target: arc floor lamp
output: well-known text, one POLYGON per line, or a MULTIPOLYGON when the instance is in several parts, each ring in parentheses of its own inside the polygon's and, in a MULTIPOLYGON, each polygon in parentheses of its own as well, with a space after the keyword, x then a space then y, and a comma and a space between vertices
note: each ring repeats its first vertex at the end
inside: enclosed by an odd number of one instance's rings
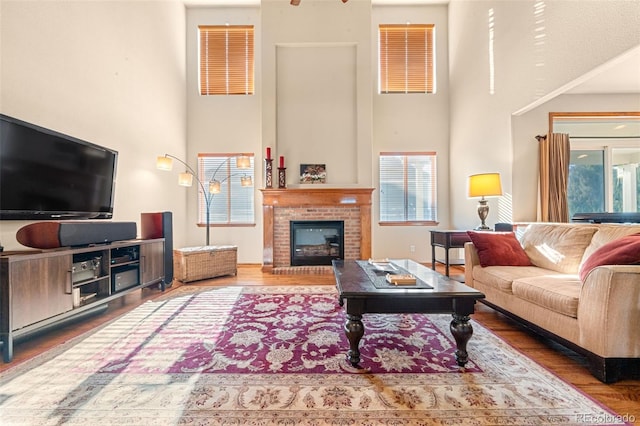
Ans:
MULTIPOLYGON (((243 170, 250 169, 250 158, 244 155, 234 156, 230 156, 215 169, 210 180, 207 181, 206 187, 199 178, 197 173, 184 161, 170 154, 164 154, 166 155, 157 157, 156 166, 159 170, 172 171, 174 159, 186 167, 186 171, 178 175, 178 183, 180 186, 191 187, 195 178, 203 195, 205 200, 206 216, 206 246, 210 246, 210 211, 211 205, 214 195, 221 192, 221 184, 233 176, 240 175, 243 173, 234 173, 224 177, 222 180, 217 180, 216 176, 221 167, 232 159, 236 159, 236 168, 243 170)), ((243 187, 253 186, 253 184, 251 176, 243 175, 240 180, 243 187)))

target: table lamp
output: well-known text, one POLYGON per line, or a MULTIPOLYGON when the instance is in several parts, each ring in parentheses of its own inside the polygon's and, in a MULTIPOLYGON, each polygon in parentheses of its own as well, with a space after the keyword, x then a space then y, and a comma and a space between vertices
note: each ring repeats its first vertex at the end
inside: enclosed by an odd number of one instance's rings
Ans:
POLYGON ((500 173, 486 173, 484 174, 477 174, 469 176, 469 197, 481 197, 477 209, 478 215, 481 220, 481 225, 474 229, 476 230, 491 230, 485 223, 489 210, 485 197, 496 196, 502 196, 500 173))

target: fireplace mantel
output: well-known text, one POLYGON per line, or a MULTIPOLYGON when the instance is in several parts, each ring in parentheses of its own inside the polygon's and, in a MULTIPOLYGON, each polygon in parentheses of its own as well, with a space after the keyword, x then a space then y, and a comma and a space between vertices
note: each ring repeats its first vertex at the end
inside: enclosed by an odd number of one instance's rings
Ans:
POLYGON ((263 199, 263 262, 262 271, 267 272, 272 272, 274 267, 275 225, 274 210, 280 208, 300 209, 345 208, 359 208, 360 245, 359 256, 363 260, 371 257, 371 205, 373 188, 308 188, 303 188, 271 189, 262 189, 263 199))

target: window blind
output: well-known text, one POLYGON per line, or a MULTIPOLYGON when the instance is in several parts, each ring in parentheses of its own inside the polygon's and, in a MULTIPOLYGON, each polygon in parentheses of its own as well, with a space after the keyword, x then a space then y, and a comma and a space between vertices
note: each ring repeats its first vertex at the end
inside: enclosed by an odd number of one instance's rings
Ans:
POLYGON ((379 93, 435 93, 434 62, 434 24, 380 24, 379 29, 379 93))
POLYGON ((436 156, 435 152, 405 153, 394 153, 382 152, 379 159, 380 222, 397 222, 401 223, 414 222, 437 222, 437 207, 436 156))
POLYGON ((254 93, 254 26, 228 26, 199 26, 200 78, 200 95, 223 95, 242 94, 246 95, 254 93))
POLYGON ((217 194, 203 194, 201 187, 198 194, 199 210, 198 221, 200 225, 206 225, 206 205, 207 197, 212 197, 210 201, 210 224, 217 225, 223 224, 232 225, 255 223, 254 206, 254 194, 253 187, 242 187, 241 182, 241 176, 249 176, 255 183, 254 168, 254 154, 212 154, 200 153, 198 157, 198 173, 205 190, 208 191, 208 182, 214 179, 221 182, 221 191, 217 194), (237 169, 235 158, 242 155, 250 158, 250 169, 237 169))

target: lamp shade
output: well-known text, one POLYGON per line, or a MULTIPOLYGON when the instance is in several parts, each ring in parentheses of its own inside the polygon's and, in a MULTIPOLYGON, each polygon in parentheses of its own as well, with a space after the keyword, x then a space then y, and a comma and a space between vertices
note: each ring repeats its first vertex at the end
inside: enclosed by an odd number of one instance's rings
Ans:
POLYGON ((214 194, 219 194, 221 191, 221 182, 220 182, 216 180, 213 180, 209 182, 209 193, 214 194))
POLYGON ((250 164, 250 158, 247 156, 238 156, 240 157, 236 157, 236 167, 239 169, 248 169, 251 167, 250 164))
POLYGON ((158 156, 157 158, 156 165, 157 169, 167 171, 171 171, 173 163, 172 158, 165 156, 158 156))
POLYGON ((487 173, 483 174, 477 174, 469 176, 469 188, 468 197, 474 197, 501 196, 502 192, 500 174, 498 173, 487 173))
POLYGON ((179 174, 178 183, 181 186, 191 187, 193 182, 193 177, 192 173, 184 172, 179 174))

